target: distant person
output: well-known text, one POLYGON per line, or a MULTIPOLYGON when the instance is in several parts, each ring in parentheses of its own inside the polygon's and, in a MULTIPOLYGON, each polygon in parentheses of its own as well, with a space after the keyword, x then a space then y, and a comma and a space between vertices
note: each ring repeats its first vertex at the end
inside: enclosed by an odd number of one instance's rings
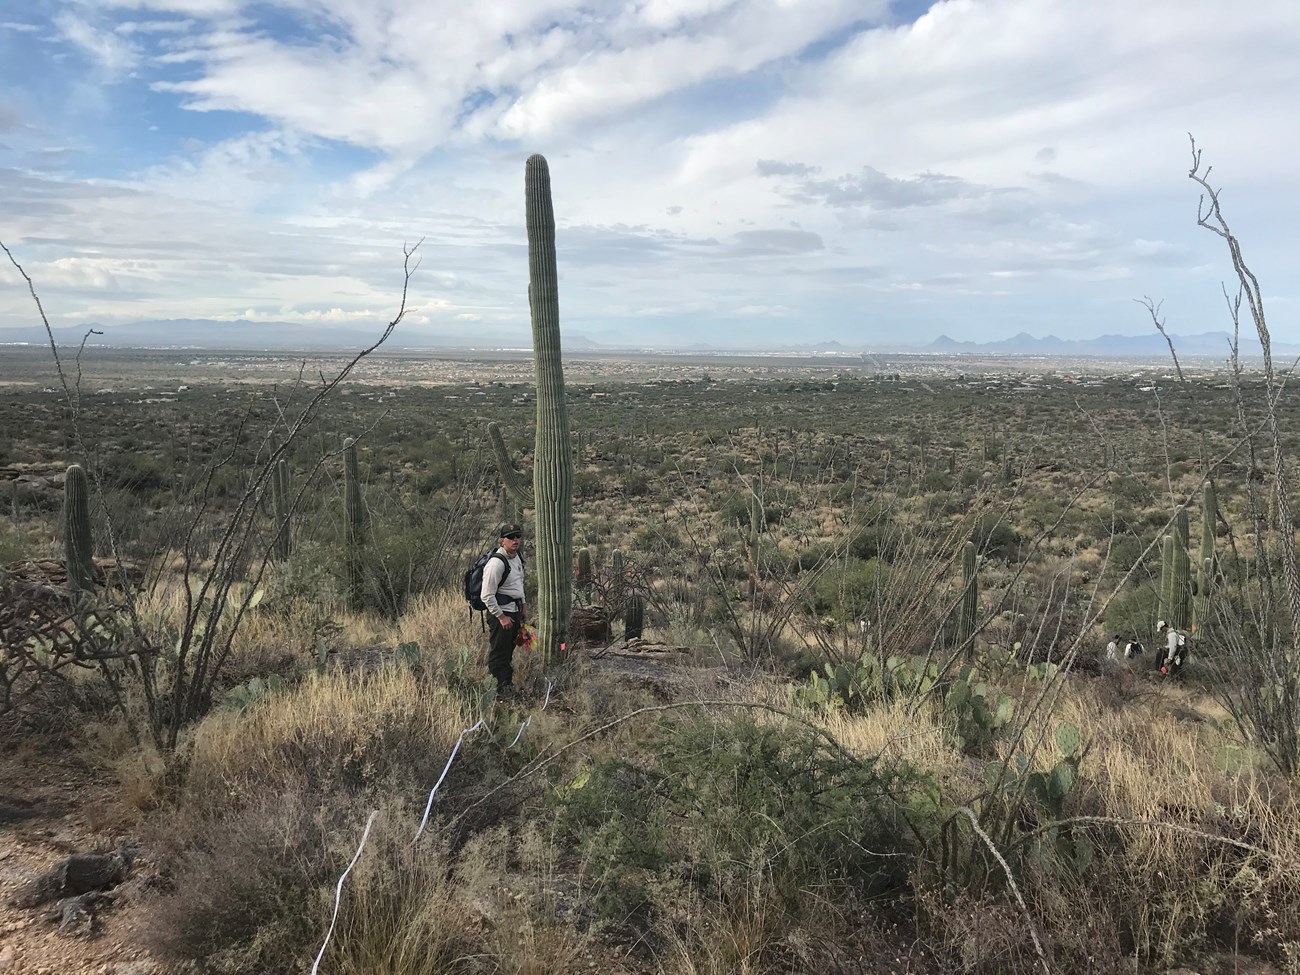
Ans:
POLYGON ((1123 654, 1126 660, 1131 660, 1136 657, 1141 656, 1145 651, 1144 646, 1135 640, 1126 640, 1124 646, 1123 654))
POLYGON ((1121 644, 1122 637, 1117 633, 1106 646, 1105 659, 1109 662, 1117 662, 1121 644))
POLYGON ((513 522, 500 526, 499 547, 483 568, 483 579, 480 596, 488 614, 489 636, 488 671, 496 681, 499 699, 508 699, 514 695, 513 680, 513 656, 518 630, 525 622, 524 566, 519 554, 522 543, 522 528, 513 522))
POLYGON ((1161 673, 1169 676, 1178 675, 1187 659, 1186 635, 1176 628, 1171 626, 1164 620, 1158 620, 1156 630, 1163 635, 1165 644, 1163 653, 1156 653, 1156 665, 1161 673))

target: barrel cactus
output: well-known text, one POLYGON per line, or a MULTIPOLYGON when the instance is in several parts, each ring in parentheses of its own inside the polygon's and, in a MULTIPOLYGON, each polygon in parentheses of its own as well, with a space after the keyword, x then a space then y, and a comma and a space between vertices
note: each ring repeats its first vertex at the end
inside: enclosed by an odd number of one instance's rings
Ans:
POLYGON ((89 508, 89 485, 85 470, 80 466, 75 464, 68 467, 65 475, 63 525, 68 589, 75 593, 88 593, 94 589, 94 569, 89 508))

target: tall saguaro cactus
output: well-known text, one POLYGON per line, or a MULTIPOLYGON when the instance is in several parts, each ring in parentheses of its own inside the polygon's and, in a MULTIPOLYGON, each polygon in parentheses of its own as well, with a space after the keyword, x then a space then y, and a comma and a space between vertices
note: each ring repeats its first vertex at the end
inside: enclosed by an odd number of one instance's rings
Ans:
POLYGON ((89 593, 94 587, 94 573, 92 543, 89 509, 89 488, 87 476, 83 468, 75 464, 68 467, 65 477, 63 523, 68 588, 75 593, 89 593))
POLYGON ((548 164, 543 156, 535 154, 526 161, 525 191, 529 268, 529 300, 532 324, 537 400, 533 485, 538 586, 538 638, 549 663, 555 661, 566 638, 572 599, 572 504, 573 458, 562 368, 554 214, 548 164))

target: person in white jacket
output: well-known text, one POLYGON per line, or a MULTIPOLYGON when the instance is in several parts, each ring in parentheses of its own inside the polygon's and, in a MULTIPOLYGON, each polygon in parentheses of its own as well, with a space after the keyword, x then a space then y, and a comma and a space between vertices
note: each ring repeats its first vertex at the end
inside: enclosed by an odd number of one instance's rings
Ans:
POLYGON ((1158 633, 1164 634, 1165 640, 1165 648, 1163 654, 1157 654, 1156 663, 1162 674, 1171 675, 1178 674, 1187 659, 1186 636, 1163 620, 1158 620, 1156 628, 1158 633))
POLYGON ((489 630, 488 670, 497 682, 498 697, 507 698, 513 695, 513 654, 518 630, 525 622, 524 566, 519 554, 522 543, 522 529, 518 524, 511 523, 500 526, 499 547, 484 567, 480 597, 487 609, 489 630))

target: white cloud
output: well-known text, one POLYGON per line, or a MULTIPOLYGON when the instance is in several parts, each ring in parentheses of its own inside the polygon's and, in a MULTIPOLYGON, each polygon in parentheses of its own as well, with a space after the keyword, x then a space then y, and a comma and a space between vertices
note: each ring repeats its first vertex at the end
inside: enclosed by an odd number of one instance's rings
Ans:
MULTIPOLYGON (((371 316, 391 304, 403 241, 427 237, 416 293, 430 322, 471 321, 527 333, 521 206, 523 158, 536 147, 552 161, 566 319, 589 329, 639 321, 695 339, 715 315, 737 315, 776 327, 901 328, 935 334, 1064 320, 1095 333, 1145 325, 1112 318, 1134 292, 1170 293, 1169 311, 1217 328, 1221 244, 1194 226, 1186 131, 1196 131, 1228 189, 1224 202, 1280 301, 1294 301, 1296 246, 1281 229, 1300 219, 1294 92, 1300 89, 1300 23, 1291 0, 1260 0, 1230 8, 1217 0, 1075 0, 946 0, 912 25, 864 27, 862 16, 888 17, 884 0, 643 0, 511 0, 476 6, 409 0, 295 0, 253 7, 234 0, 141 0, 60 7, 100 66, 130 65, 160 98, 190 111, 165 156, 144 158, 127 178, 54 178, 55 161, 30 151, 51 144, 100 147, 93 136, 44 135, 0 172, 0 192, 14 215, 4 232, 52 267, 61 257, 92 263, 65 268, 69 314, 236 317, 248 308, 273 317, 371 316), (149 262, 157 278, 124 262, 149 262)), ((0 323, 26 318, 7 290, 0 298, 0 323)), ((165 144, 170 115, 150 115, 165 144)), ((67 170, 86 172, 88 155, 67 170)))
POLYGON ((102 68, 111 73, 125 72, 135 67, 139 59, 138 53, 132 45, 110 31, 101 30, 84 19, 72 13, 64 13, 55 18, 55 23, 63 38, 81 50, 102 68))

